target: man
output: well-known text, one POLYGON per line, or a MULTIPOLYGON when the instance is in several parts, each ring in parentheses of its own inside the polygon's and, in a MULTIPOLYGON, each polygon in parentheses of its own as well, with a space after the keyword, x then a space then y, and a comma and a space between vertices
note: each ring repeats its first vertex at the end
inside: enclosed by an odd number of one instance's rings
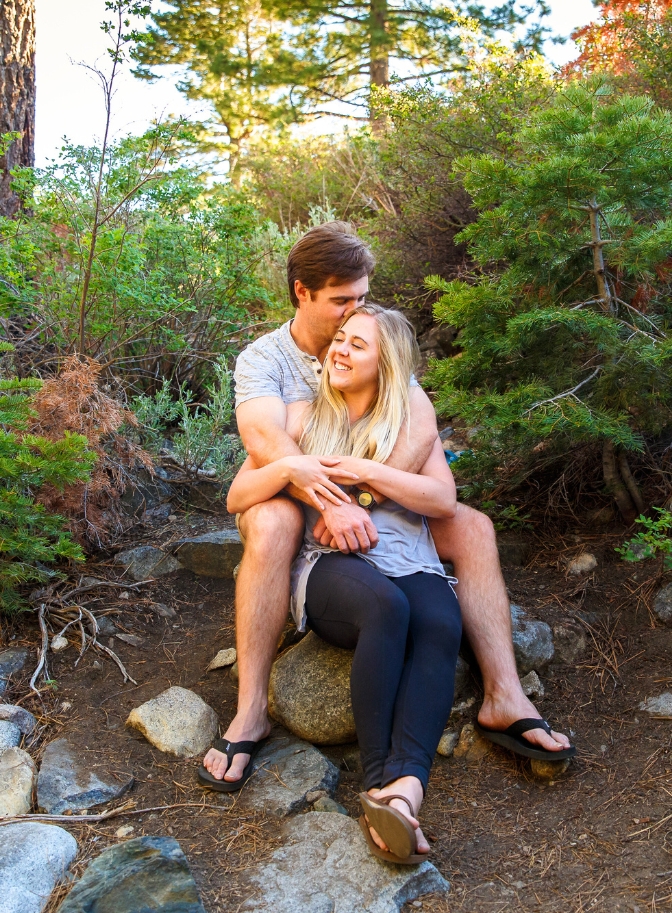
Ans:
MULTIPOLYGON (((285 430, 288 405, 314 399, 327 349, 341 321, 365 299, 375 261, 369 249, 344 222, 331 222, 311 229, 295 244, 288 258, 289 295, 297 310, 293 321, 254 342, 239 356, 235 373, 237 423, 246 450, 259 466, 301 451, 285 430)), ((212 748, 206 755, 203 766, 217 780, 237 788, 251 773, 250 759, 257 743, 268 735, 267 693, 270 670, 288 611, 291 565, 303 538, 304 517, 298 501, 314 504, 303 490, 290 486, 286 496, 279 496, 246 511, 238 520, 246 545, 236 585, 236 617, 239 682, 238 710, 225 735, 226 753, 212 748)), ((522 744, 552 754, 570 749, 567 738, 536 722, 541 718, 520 687, 513 652, 509 602, 500 569, 493 524, 485 515, 461 504, 454 519, 429 522, 440 558, 454 562, 464 627, 482 672, 485 697, 477 719, 487 735, 515 750, 522 744), (503 733, 516 721, 525 721, 515 732, 503 733)), ((366 552, 377 544, 377 532, 367 511, 356 503, 327 498, 338 490, 325 467, 315 458, 325 505, 314 535, 344 552, 366 552)), ((410 472, 419 471, 437 437, 436 415, 428 397, 416 383, 410 390, 410 436, 401 435, 387 463, 410 472)))

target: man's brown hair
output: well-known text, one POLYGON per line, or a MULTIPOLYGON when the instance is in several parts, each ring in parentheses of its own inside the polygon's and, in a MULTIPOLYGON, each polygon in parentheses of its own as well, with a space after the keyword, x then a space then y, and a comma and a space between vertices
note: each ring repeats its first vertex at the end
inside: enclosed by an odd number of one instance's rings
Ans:
POLYGON ((299 280, 312 294, 324 288, 332 279, 342 282, 353 281, 372 274, 375 264, 375 259, 369 247, 359 238, 350 224, 342 221, 333 221, 313 227, 296 242, 289 253, 287 265, 287 274, 290 299, 296 308, 299 303, 294 289, 295 281, 299 280))

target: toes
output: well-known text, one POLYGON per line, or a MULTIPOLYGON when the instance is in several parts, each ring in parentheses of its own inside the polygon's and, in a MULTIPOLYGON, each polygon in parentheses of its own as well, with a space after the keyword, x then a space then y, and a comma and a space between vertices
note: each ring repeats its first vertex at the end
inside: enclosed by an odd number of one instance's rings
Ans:
POLYGON ((422 853, 428 853, 430 850, 430 846, 421 829, 418 827, 416 830, 417 852, 422 853))
POLYGON ((231 782, 241 779, 246 766, 250 759, 248 755, 236 755, 233 759, 229 770, 228 770, 224 779, 231 782))
POLYGON ((211 748, 204 759, 203 765, 215 779, 223 779, 227 766, 227 760, 226 755, 211 748))

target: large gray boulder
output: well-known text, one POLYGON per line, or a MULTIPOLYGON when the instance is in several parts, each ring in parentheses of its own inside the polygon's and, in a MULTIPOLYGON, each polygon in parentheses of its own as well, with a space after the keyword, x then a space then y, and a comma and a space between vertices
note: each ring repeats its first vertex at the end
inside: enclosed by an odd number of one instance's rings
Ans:
POLYGON ((549 625, 543 622, 530 619, 519 606, 511 605, 512 628, 514 652, 516 663, 519 673, 523 675, 533 670, 539 670, 548 665, 554 656, 554 646, 552 630, 549 625))
POLYGON ((38 807, 49 814, 64 814, 65 812, 91 808, 118 798, 130 789, 134 781, 132 775, 118 780, 110 776, 106 781, 98 768, 92 770, 90 753, 79 755, 76 747, 65 738, 60 738, 47 745, 43 756, 38 778, 38 807))
POLYGON ((303 640, 280 656, 273 665, 269 686, 269 714, 297 736, 314 744, 340 744, 352 742, 356 736, 350 693, 350 674, 353 652, 330 646, 311 631, 303 640))
POLYGON ((666 624, 672 623, 672 583, 669 583, 658 592, 654 600, 653 607, 653 611, 658 620, 666 624))
POLYGON ((253 776, 239 795, 238 808, 258 811, 278 817, 284 817, 309 805, 309 794, 319 791, 333 795, 339 780, 339 770, 320 751, 308 743, 291 738, 271 738, 256 757, 253 776))
POLYGON ((214 710, 195 693, 178 686, 173 686, 149 701, 132 710, 125 725, 138 729, 147 740, 161 751, 185 758, 201 754, 209 748, 218 731, 218 718, 214 710))
POLYGON ((205 913, 185 856, 178 842, 170 837, 140 837, 112 846, 91 862, 59 908, 58 913, 178 913, 205 913))
POLYGON ((449 884, 428 860, 417 866, 399 866, 380 862, 370 852, 357 822, 343 815, 311 812, 289 820, 282 828, 284 843, 267 862, 258 863, 247 875, 251 895, 242 906, 242 910, 263 913, 399 913, 403 905, 429 892, 448 892, 449 884))
POLYGON ((140 581, 155 578, 180 570, 182 566, 178 560, 159 549, 149 545, 134 548, 117 554, 115 558, 115 564, 119 565, 125 569, 127 577, 135 581, 140 581))
POLYGON ((6 690, 12 677, 16 676, 24 667, 28 659, 29 653, 29 649, 22 647, 15 647, 0 651, 0 695, 2 695, 6 690))
POLYGON ((1 827, 0 835, 0 913, 42 913, 56 884, 67 875, 69 867, 77 852, 77 841, 64 828, 35 822, 21 822, 1 827))
POLYGON ((38 723, 32 713, 17 705, 5 704, 0 704, 0 720, 14 723, 25 736, 30 736, 38 723))
POLYGON ((181 565, 197 575, 219 578, 233 578, 233 573, 235 568, 241 560, 243 552, 243 546, 238 531, 234 529, 226 529, 207 533, 197 537, 181 540, 176 543, 173 550, 181 565))
POLYGON ((11 721, 0 719, 0 755, 8 749, 19 745, 21 738, 21 730, 17 724, 11 721))
MULTIPOLYGON (((10 817, 29 813, 32 805, 32 798, 36 775, 36 768, 31 756, 18 747, 11 747, 4 751, 0 757, 0 817, 10 817)), ((2 833, 0 833, 0 843, 2 839, 2 833)))

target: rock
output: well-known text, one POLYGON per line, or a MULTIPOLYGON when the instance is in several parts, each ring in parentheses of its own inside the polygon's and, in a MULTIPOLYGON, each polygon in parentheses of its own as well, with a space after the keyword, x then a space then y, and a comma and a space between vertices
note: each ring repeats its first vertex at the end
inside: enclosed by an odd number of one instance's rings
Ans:
POLYGON ((235 648, 227 648, 219 651, 207 667, 206 672, 221 668, 224 668, 233 665, 236 661, 237 657, 237 653, 235 648))
POLYGON ((527 697, 539 699, 544 696, 545 690, 543 685, 536 671, 532 670, 520 680, 520 682, 523 692, 527 697))
POLYGON ((61 635, 57 635, 52 638, 50 646, 53 652, 60 652, 64 650, 69 646, 69 642, 65 636, 61 635))
POLYGON ((329 813, 337 813, 345 815, 349 815, 347 811, 344 807, 328 796, 320 798, 313 803, 313 810, 318 812, 329 813))
POLYGON ((132 710, 125 724, 139 730, 148 741, 160 750, 184 758, 188 758, 200 754, 209 748, 218 731, 218 719, 215 711, 193 692, 178 686, 173 686, 149 701, 132 710))
POLYGON ((89 864, 81 878, 74 886, 60 907, 58 913, 105 913, 112 910, 116 913, 205 913, 186 858, 179 844, 174 838, 145 836, 132 839, 108 848, 89 864))
POLYGON ((454 435, 454 430, 452 426, 448 426, 439 432, 439 437, 442 443, 446 441, 454 435))
POLYGON ((118 633, 118 629, 108 616, 102 616, 97 618, 98 630, 98 634, 105 636, 113 636, 118 633))
POLYGON ((239 808, 262 811, 277 817, 284 817, 308 805, 307 796, 310 792, 323 791, 325 795, 332 794, 338 784, 339 771, 320 751, 305 742, 286 737, 271 739, 258 754, 254 763, 255 774, 248 784, 239 795, 237 802, 239 808))
POLYGON ((230 668, 230 675, 233 681, 237 684, 239 676, 238 671, 238 665, 236 661, 230 668))
POLYGON ((478 763, 492 751, 492 743, 485 739, 475 731, 473 724, 469 723, 463 727, 459 737, 458 743, 454 749, 453 756, 459 760, 464 760, 467 764, 472 765, 478 763))
POLYGON ((518 533, 509 533, 505 534, 499 534, 497 538, 497 545, 501 566, 518 567, 526 566, 531 556, 531 551, 529 543, 522 539, 518 533))
POLYGON ((78 756, 76 748, 65 738, 60 738, 48 744, 44 752, 38 778, 37 796, 40 810, 53 814, 62 814, 66 812, 90 808, 118 798, 130 789, 134 781, 130 776, 117 780, 104 781, 92 768, 93 756, 88 752, 83 756, 78 756))
POLYGON ((170 505, 163 503, 170 500, 173 494, 172 488, 167 481, 169 477, 167 472, 160 467, 155 467, 153 476, 147 469, 140 469, 131 478, 120 499, 121 511, 130 517, 139 518, 148 510, 156 511, 159 507, 167 507, 166 515, 170 513, 170 505))
POLYGON ((120 565, 125 568, 127 576, 132 580, 140 581, 165 575, 181 569, 182 565, 177 559, 152 546, 146 545, 121 552, 115 558, 115 564, 120 565))
POLYGON ((470 678, 470 668, 467 662, 458 654, 455 675, 454 694, 454 698, 457 698, 463 695, 468 685, 470 678))
POLYGON ((666 692, 656 697, 652 697, 639 704, 639 709, 648 713, 651 717, 661 719, 672 719, 672 693, 666 692))
POLYGON ((165 604, 161 603, 153 603, 151 606, 151 610, 155 613, 162 617, 167 618, 173 618, 177 617, 177 612, 171 607, 165 604))
POLYGON ((314 744, 339 744, 352 742, 356 736, 350 693, 350 674, 353 652, 328 645, 311 631, 299 644, 282 654, 273 664, 269 686, 269 712, 272 718, 280 722, 294 734, 314 744))
POLYGON ((144 647, 145 642, 143 638, 139 636, 122 632, 120 633, 116 633, 116 638, 121 641, 138 648, 144 647))
POLYGON ((554 660, 570 665, 576 664, 586 652, 587 644, 585 633, 578 625, 570 623, 561 623, 553 626, 553 636, 555 651, 554 660))
POLYGON ((265 862, 258 863, 246 876, 248 898, 241 907, 241 911, 260 911, 264 913, 399 913, 405 903, 429 892, 446 893, 450 886, 430 862, 426 861, 417 866, 395 866, 380 862, 370 852, 357 822, 343 815, 310 812, 287 821, 282 829, 284 844, 265 862))
POLYGON ((10 679, 23 669, 27 661, 29 654, 28 649, 23 647, 7 648, 0 652, 0 696, 4 693, 8 686, 10 679))
POLYGON ((6 720, 15 723, 23 734, 27 736, 31 735, 37 724, 37 722, 33 714, 21 707, 8 704, 0 704, 0 720, 6 720))
POLYGON ((0 720, 0 754, 8 749, 19 745, 21 738, 21 729, 16 723, 8 720, 0 720))
POLYGON ((238 531, 233 528, 208 533, 194 538, 178 541, 174 547, 174 552, 183 566, 194 573, 200 575, 219 578, 232 578, 235 566, 242 560, 243 546, 238 531))
POLYGON ((131 825, 125 825, 118 828, 115 832, 115 836, 120 839, 128 837, 134 832, 134 827, 131 825))
POLYGON ((569 767, 570 759, 566 759, 558 761, 551 761, 531 759, 530 764, 532 773, 537 779, 549 781, 557 779, 563 775, 569 767))
POLYGON ((3 826, 1 830, 0 851, 0 913, 41 913, 47 905, 50 895, 57 883, 65 877, 77 851, 77 841, 64 829, 56 826, 34 822, 22 822, 3 826))
POLYGON ((587 553, 582 553, 572 559, 567 563, 566 570, 568 575, 577 576, 594 570, 597 566, 597 561, 594 555, 587 553))
POLYGON ((519 606, 511 605, 512 626, 514 653, 519 674, 526 674, 534 669, 538 670, 543 668, 553 659, 554 653, 553 635, 550 626, 544 622, 529 619, 526 614, 519 606))
POLYGON ((307 795, 305 796, 307 804, 311 805, 318 801, 319 799, 327 797, 327 792, 324 790, 312 790, 305 794, 307 795))
POLYGON ((458 733, 447 729, 443 734, 439 742, 437 749, 438 754, 444 757, 451 757, 458 743, 459 737, 458 733))
MULTIPOLYGON (((33 789, 36 777, 36 766, 28 753, 17 747, 9 747, 0 756, 0 818, 30 813, 32 802, 33 789)), ((3 836, 0 835, 0 844, 3 836)))
POLYGON ((669 583, 658 592, 654 600, 653 607, 653 611, 658 620, 668 624, 672 622, 672 583, 669 583))

